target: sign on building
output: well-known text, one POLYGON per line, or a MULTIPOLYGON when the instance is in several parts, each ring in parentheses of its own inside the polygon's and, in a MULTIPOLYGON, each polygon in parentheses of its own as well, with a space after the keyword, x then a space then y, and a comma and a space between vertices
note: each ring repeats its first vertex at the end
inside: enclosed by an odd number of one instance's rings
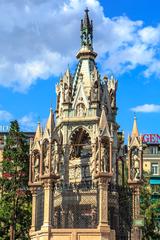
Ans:
POLYGON ((160 144, 160 135, 158 134, 145 134, 142 136, 143 140, 142 138, 143 143, 150 144, 160 144))

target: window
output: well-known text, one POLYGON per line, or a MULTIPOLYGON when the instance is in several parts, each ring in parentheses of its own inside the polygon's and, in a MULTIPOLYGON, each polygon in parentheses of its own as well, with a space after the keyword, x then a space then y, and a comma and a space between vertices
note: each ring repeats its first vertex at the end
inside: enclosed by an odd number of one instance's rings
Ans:
POLYGON ((154 163, 152 164, 151 165, 151 171, 152 175, 159 175, 159 168, 158 163, 154 163))
POLYGON ((152 146, 151 149, 151 154, 158 154, 158 147, 156 146, 152 146))

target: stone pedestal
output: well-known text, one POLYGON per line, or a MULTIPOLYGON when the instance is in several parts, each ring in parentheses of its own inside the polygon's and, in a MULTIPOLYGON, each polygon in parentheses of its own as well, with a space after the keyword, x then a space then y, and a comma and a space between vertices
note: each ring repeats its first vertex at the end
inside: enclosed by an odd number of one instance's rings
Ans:
POLYGON ((108 182, 111 176, 111 174, 105 173, 99 173, 99 175, 97 175, 97 177, 99 181, 99 222, 98 229, 100 233, 101 237, 100 239, 105 240, 114 240, 115 238, 115 231, 110 229, 110 227, 108 221, 108 182))
POLYGON ((133 217, 133 225, 131 235, 131 239, 134 240, 141 240, 142 238, 142 231, 140 227, 141 226, 135 225, 135 221, 143 218, 142 217, 141 215, 140 217, 140 188, 143 183, 142 181, 130 181, 132 180, 128 181, 128 183, 133 192, 132 197, 132 203, 133 213, 132 211, 133 217))
POLYGON ((37 188, 35 187, 34 187, 30 188, 30 189, 32 196, 32 220, 30 232, 34 232, 36 229, 36 204, 37 192, 37 188))

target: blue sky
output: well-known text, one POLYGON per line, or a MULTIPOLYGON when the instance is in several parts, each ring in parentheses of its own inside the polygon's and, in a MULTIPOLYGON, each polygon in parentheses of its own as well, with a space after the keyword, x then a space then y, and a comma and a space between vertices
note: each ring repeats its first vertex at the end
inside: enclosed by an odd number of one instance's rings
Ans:
POLYGON ((114 75, 118 80, 118 89, 117 104, 119 109, 117 119, 120 126, 120 130, 124 130, 126 135, 131 132, 133 120, 134 112, 136 112, 140 133, 159 133, 160 103, 160 57, 159 53, 160 41, 160 16, 159 14, 160 4, 159 0, 81 0, 13 0, 0 0, 0 125, 8 125, 11 119, 18 119, 21 125, 23 130, 34 130, 39 117, 44 125, 49 113, 49 109, 51 104, 55 107, 55 85, 59 80, 59 76, 63 74, 69 64, 73 74, 76 61, 76 54, 80 46, 79 30, 80 20, 83 16, 83 10, 87 5, 90 10, 90 15, 94 23, 94 48, 98 55, 97 61, 102 77, 105 73, 114 75))

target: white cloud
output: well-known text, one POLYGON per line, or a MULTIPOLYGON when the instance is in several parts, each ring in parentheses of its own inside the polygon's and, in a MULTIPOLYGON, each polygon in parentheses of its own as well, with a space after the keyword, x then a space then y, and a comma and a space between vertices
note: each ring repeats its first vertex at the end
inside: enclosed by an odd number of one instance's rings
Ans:
POLYGON ((131 108, 131 111, 135 112, 150 113, 156 112, 160 112, 160 105, 150 104, 143 104, 145 105, 140 105, 133 108, 131 108))
POLYGON ((39 120, 43 129, 44 129, 46 125, 47 119, 48 118, 39 119, 38 115, 35 113, 31 113, 33 112, 29 113, 25 115, 18 119, 18 121, 20 125, 22 131, 36 131, 37 126, 38 122, 39 120))
POLYGON ((144 66, 144 76, 149 77, 153 74, 160 75, 160 68, 157 69, 157 64, 159 64, 158 45, 160 42, 160 24, 156 27, 148 26, 143 27, 143 21, 133 21, 126 16, 121 16, 110 19, 104 15, 103 9, 98 0, 35 0, 0 0, 0 13, 1 17, 0 26, 0 84, 6 87, 10 87, 21 92, 25 91, 39 79, 46 79, 52 75, 57 76, 61 74, 65 69, 68 63, 72 64, 76 60, 75 56, 80 46, 80 40, 79 36, 80 32, 80 20, 82 17, 83 11, 87 5, 90 10, 91 17, 94 21, 94 47, 99 55, 99 60, 104 71, 110 70, 121 74, 129 70, 135 69, 138 66, 144 66))
POLYGON ((155 28, 151 26, 146 27, 139 31, 139 34, 143 42, 148 44, 155 45, 159 43, 160 41, 160 26, 159 24, 157 28, 155 28))
POLYGON ((5 110, 0 110, 0 119, 3 123, 3 121, 6 122, 10 121, 13 117, 11 113, 5 110))
POLYGON ((37 115, 33 113, 28 113, 30 114, 25 115, 19 119, 19 122, 20 126, 23 131, 35 131, 38 120, 37 115))

